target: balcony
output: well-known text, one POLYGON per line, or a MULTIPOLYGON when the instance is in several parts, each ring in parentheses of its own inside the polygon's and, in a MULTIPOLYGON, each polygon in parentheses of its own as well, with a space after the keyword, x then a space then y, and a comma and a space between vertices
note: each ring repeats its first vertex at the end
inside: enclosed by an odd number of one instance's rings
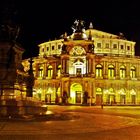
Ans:
POLYGON ((69 74, 69 77, 83 77, 83 74, 69 74))

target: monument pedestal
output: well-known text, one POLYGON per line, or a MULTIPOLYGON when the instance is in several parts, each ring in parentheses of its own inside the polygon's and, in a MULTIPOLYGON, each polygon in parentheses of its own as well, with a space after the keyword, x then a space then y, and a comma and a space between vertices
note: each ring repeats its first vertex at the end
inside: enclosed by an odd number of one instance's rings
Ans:
POLYGON ((14 116, 29 115, 41 115, 39 114, 45 115, 47 111, 47 106, 44 106, 42 102, 35 101, 25 100, 21 100, 17 101, 16 99, 10 99, 6 100, 1 100, 0 103, 0 116, 14 116))

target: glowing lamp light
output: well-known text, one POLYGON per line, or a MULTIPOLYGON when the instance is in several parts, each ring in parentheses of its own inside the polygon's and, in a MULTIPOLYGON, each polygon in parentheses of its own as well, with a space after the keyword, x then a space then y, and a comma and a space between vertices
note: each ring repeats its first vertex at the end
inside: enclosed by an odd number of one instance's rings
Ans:
POLYGON ((36 89, 33 89, 33 95, 37 94, 36 89))
POLYGON ((133 88, 130 92, 132 95, 136 95, 136 93, 133 88))
POLYGON ((50 87, 47 92, 48 93, 53 93, 53 91, 50 87))
POLYGON ((53 112, 49 110, 48 111, 47 110, 45 114, 47 115, 50 114, 53 114, 53 112))
POLYGON ((105 95, 106 94, 109 93, 109 90, 104 90, 105 95))
POLYGON ((38 89, 37 92, 37 93, 41 93, 42 91, 42 89, 38 89))
POLYGON ((73 91, 71 94, 72 99, 73 98, 75 97, 75 93, 73 91))
POLYGON ((118 94, 125 95, 125 91, 122 89, 117 92, 120 93, 118 94))

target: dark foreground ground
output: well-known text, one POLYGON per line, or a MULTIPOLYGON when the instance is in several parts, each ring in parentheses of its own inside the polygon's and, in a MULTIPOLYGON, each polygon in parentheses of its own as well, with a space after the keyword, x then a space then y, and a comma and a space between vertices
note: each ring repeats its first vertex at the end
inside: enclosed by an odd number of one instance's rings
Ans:
POLYGON ((0 118, 0 140, 140 140, 140 106, 134 107, 130 106, 120 107, 122 106, 115 107, 117 106, 107 106, 101 109, 101 107, 89 106, 83 107, 85 106, 57 106, 53 105, 48 107, 47 116, 26 116, 18 117, 0 118))

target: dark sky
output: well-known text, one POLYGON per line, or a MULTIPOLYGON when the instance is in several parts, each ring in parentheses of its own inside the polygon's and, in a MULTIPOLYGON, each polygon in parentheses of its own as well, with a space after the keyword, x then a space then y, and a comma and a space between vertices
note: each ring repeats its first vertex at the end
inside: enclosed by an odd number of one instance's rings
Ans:
POLYGON ((6 11, 6 7, 13 7, 10 9, 15 9, 16 13, 15 15, 16 22, 20 25, 21 29, 20 31, 19 40, 18 40, 25 49, 25 52, 22 58, 26 58, 32 56, 36 56, 38 53, 38 47, 37 45, 50 39, 52 40, 60 37, 60 35, 67 31, 69 35, 72 33, 71 25, 72 26, 75 19, 82 19, 86 22, 85 26, 87 27, 89 26, 89 22, 93 22, 94 28, 100 30, 111 33, 115 34, 119 34, 119 32, 122 32, 128 40, 132 40, 137 42, 136 45, 136 55, 140 55, 140 11, 139 13, 140 8, 139 1, 135 1, 115 0, 110 1, 104 0, 74 0, 76 1, 68 0, 62 0, 64 1, 59 0, 53 1, 55 0, 37 0, 33 1, 27 0, 6 0, 0 5, 1 11, 6 11))

